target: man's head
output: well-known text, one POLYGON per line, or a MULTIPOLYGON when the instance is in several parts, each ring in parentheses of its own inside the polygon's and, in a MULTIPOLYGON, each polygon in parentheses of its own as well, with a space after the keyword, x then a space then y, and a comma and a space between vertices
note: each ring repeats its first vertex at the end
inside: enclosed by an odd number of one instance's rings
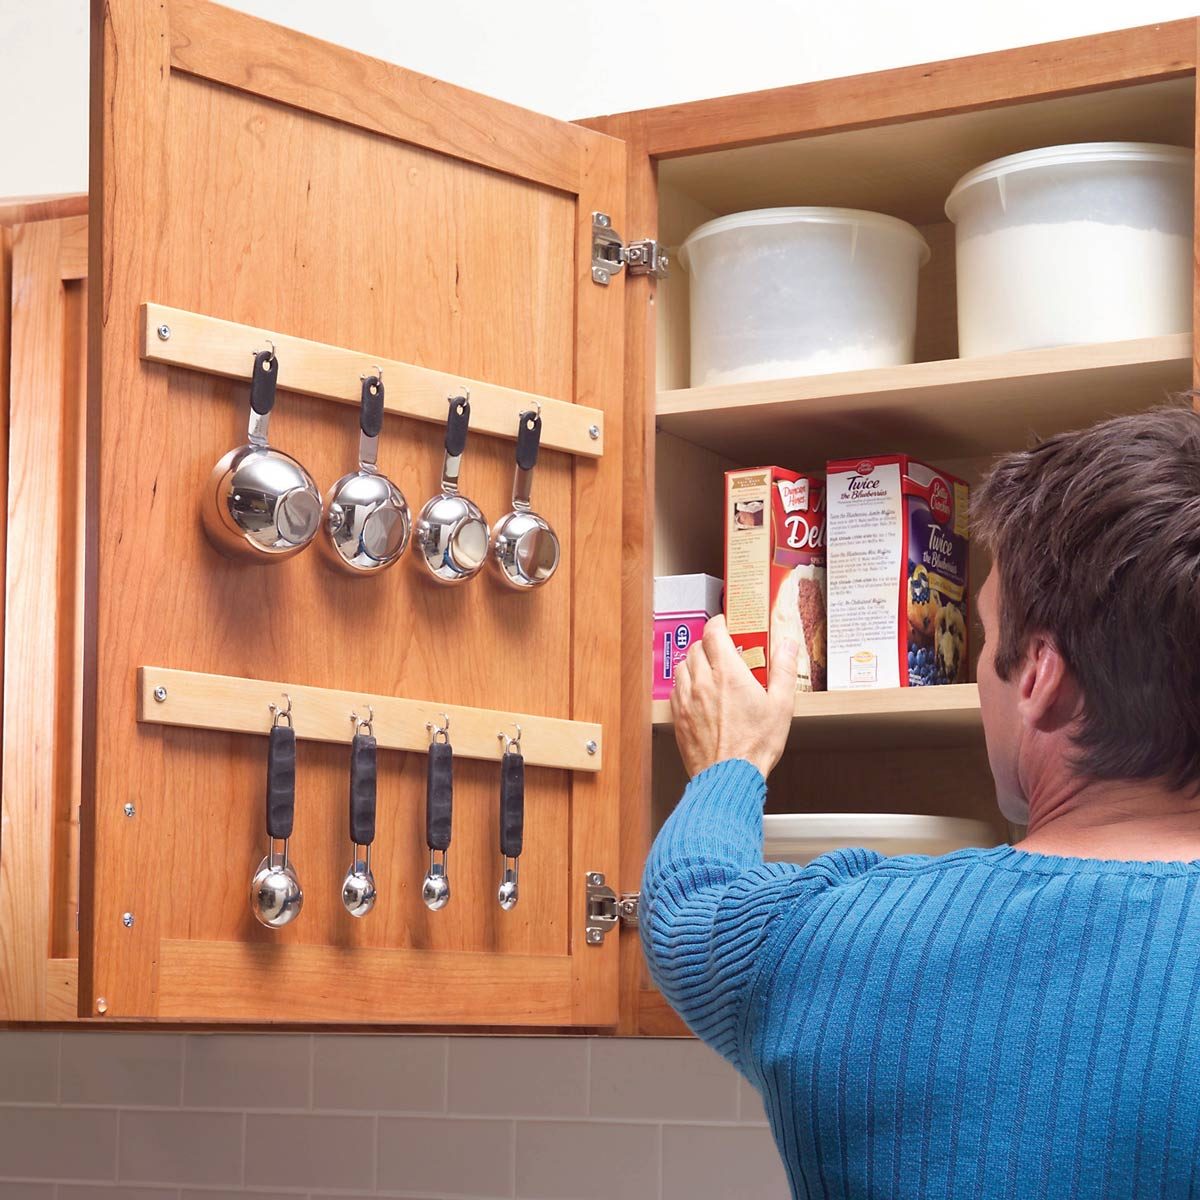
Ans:
POLYGON ((1114 419, 1086 430, 1058 435, 1027 451, 1003 457, 976 492, 974 531, 992 552, 994 565, 977 601, 985 633, 977 676, 989 756, 1002 809, 1011 820, 1022 821, 1039 782, 1066 769, 1086 780, 1156 780, 1175 790, 1200 790, 1200 416, 1182 405, 1114 419))

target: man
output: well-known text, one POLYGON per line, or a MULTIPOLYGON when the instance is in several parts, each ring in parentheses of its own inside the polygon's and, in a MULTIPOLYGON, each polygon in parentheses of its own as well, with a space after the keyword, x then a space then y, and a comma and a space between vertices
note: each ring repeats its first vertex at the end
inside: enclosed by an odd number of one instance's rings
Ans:
POLYGON ((891 859, 860 849, 826 854, 805 867, 762 862, 764 781, 783 751, 793 708, 797 646, 779 646, 765 692, 738 657, 720 616, 711 621, 678 674, 672 705, 680 751, 692 781, 652 848, 642 889, 643 938, 655 982, 696 1033, 735 1064, 760 1091, 796 1197, 1184 1197, 1200 1191, 1200 861, 1200 415, 1174 407, 1109 421, 1001 459, 978 493, 974 521, 995 562, 977 600, 985 638, 976 671, 988 754, 1002 811, 1029 830, 1018 846, 891 859))

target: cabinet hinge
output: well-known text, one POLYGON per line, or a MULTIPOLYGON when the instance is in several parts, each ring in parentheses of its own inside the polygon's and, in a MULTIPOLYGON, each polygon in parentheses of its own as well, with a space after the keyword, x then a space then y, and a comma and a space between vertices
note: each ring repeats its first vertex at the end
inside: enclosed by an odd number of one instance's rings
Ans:
POLYGON ((587 875, 585 932, 588 945, 601 945, 605 937, 619 923, 624 926, 636 926, 638 922, 639 893, 618 894, 605 883, 604 873, 590 871, 587 875))
POLYGON ((641 239, 625 244, 619 234, 613 229, 610 216, 604 213, 593 212, 593 249, 592 276, 594 283, 607 287, 611 278, 627 267, 630 275, 651 275, 659 279, 668 277, 669 259, 666 249, 653 239, 641 239))

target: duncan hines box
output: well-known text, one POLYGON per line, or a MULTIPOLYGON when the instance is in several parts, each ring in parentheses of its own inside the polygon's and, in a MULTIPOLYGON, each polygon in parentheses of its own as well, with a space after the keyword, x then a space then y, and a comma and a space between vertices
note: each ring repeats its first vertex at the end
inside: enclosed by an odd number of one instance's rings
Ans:
POLYGON ((741 655, 761 684, 767 682, 772 645, 781 637, 791 637, 799 647, 798 691, 826 690, 825 545, 825 484, 819 477, 804 475, 774 466, 726 472, 725 555, 725 611, 728 629, 741 655))
POLYGON ((967 681, 968 577, 968 486, 961 480, 901 455, 829 462, 827 472, 829 686, 831 690, 919 686, 967 681))

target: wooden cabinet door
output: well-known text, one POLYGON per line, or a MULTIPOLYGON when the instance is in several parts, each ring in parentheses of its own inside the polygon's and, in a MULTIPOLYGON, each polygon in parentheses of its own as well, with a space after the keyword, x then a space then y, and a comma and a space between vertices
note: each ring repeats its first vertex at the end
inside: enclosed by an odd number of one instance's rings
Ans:
MULTIPOLYGON (((617 1022, 617 938, 589 945, 584 934, 586 872, 618 873, 620 522, 623 279, 599 287, 591 278, 592 211, 607 211, 621 230, 625 151, 620 141, 482 97, 199 0, 104 0, 93 5, 91 385, 82 866, 81 1012, 113 1019, 604 1028, 617 1022), (605 435, 600 457, 542 449, 533 499, 563 538, 560 572, 536 593, 506 591, 485 575, 450 590, 422 578, 411 555, 380 576, 362 580, 332 573, 314 546, 284 563, 255 567, 221 558, 205 540, 198 512, 214 462, 246 438, 248 384, 142 359, 138 309, 147 301, 603 410, 605 435), (300 741, 293 855, 306 896, 302 915, 282 931, 257 925, 247 901, 251 872, 264 852, 265 737, 138 723, 137 669, 147 665, 601 723, 607 736, 599 772, 529 767, 520 904, 499 909, 498 763, 456 761, 450 905, 438 913, 423 906, 425 755, 380 751, 376 909, 360 921, 343 911, 340 882, 349 862, 346 746, 300 741)), ((355 408, 282 390, 270 434, 326 488, 358 461, 355 408)), ((443 442, 439 425, 388 415, 379 460, 415 509, 437 490, 443 442)), ((511 507, 513 441, 473 432, 466 453, 462 486, 493 521, 511 507)))
POLYGON ((0 1021, 71 1020, 76 1010, 81 687, 82 683, 82 545, 85 406, 88 217, 77 215, 0 227, 0 242, 11 242, 11 322, 6 312, 7 343, 0 336, 0 375, 10 378, 3 418, 7 422, 6 537, 4 545, 3 765, 0 792, 0 1021))

